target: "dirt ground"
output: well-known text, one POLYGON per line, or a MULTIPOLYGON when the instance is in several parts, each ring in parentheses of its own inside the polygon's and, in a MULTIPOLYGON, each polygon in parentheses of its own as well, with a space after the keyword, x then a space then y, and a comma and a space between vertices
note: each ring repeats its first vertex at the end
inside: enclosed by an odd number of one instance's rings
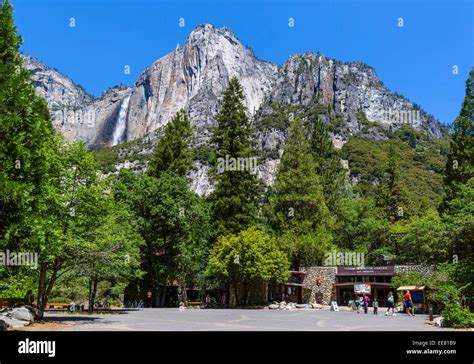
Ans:
POLYGON ((53 322, 43 321, 41 322, 36 322, 31 325, 23 327, 21 327, 13 329, 13 331, 61 331, 71 327, 73 325, 59 322, 53 322))

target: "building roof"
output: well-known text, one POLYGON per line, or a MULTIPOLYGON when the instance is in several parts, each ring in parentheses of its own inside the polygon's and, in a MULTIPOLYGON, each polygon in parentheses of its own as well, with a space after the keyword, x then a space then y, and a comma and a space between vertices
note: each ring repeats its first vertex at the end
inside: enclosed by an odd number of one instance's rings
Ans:
POLYGON ((423 290, 427 287, 425 286, 402 286, 398 288, 397 287, 397 291, 408 290, 423 290))

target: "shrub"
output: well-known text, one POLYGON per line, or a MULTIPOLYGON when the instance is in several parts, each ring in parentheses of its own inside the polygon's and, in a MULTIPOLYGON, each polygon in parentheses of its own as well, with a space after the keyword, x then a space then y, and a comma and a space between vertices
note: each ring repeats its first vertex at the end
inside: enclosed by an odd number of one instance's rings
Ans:
POLYGON ((444 325, 448 327, 459 328, 463 328, 474 327, 474 314, 470 312, 469 308, 464 308, 455 303, 451 302, 446 304, 444 309, 442 312, 443 321, 444 325))

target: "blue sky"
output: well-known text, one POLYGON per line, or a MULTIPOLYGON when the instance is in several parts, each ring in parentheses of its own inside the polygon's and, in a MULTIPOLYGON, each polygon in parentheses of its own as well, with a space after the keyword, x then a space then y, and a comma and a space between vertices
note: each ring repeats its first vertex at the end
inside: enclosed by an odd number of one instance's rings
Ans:
POLYGON ((197 26, 206 22, 231 28, 242 43, 251 46, 258 58, 281 64, 292 54, 313 51, 341 61, 361 61, 374 67, 386 87, 409 98, 444 123, 451 123, 459 112, 465 91, 465 83, 470 67, 474 66, 474 0, 403 0, 399 1, 345 0, 275 0, 236 0, 232 1, 202 0, 135 0, 11 0, 15 9, 15 20, 20 33, 24 38, 23 51, 66 74, 92 94, 99 95, 107 88, 122 83, 132 85, 147 66, 175 48, 177 43, 183 44, 188 34, 197 26), (130 75, 124 74, 124 65, 130 65, 130 75), (185 18, 185 27, 179 27, 179 18, 185 18), (294 27, 288 27, 288 18, 294 18, 294 27), (459 75, 452 74, 454 64, 459 68, 459 75), (70 18, 75 18, 76 26, 70 28, 70 18), (403 18, 403 27, 398 27, 398 18, 403 18))

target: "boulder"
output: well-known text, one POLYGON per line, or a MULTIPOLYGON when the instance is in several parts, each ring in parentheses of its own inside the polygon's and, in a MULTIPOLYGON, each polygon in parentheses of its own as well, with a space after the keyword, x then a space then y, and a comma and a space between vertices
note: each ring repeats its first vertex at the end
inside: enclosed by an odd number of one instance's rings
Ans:
POLYGON ((284 309, 287 305, 285 301, 283 301, 279 303, 279 307, 280 309, 284 309))
POLYGON ((443 318, 441 317, 438 317, 434 318, 434 325, 438 327, 444 327, 443 320, 443 318))
POLYGON ((8 313, 8 316, 14 319, 27 322, 30 323, 34 322, 35 317, 34 312, 31 311, 31 310, 24 306, 20 307, 14 308, 8 313))
POLYGON ((2 319, 0 319, 0 331, 5 331, 11 327, 11 325, 4 320, 2 319))
POLYGON ((1 315, 0 317, 0 321, 4 322, 3 326, 4 325, 8 326, 6 327, 11 327, 13 328, 18 327, 22 327, 30 325, 30 322, 16 319, 5 315, 1 315))
POLYGON ((296 304, 295 307, 299 309, 304 309, 308 308, 308 305, 306 304, 296 304))
POLYGON ((281 307, 277 304, 271 304, 267 307, 270 309, 278 309, 281 307))

